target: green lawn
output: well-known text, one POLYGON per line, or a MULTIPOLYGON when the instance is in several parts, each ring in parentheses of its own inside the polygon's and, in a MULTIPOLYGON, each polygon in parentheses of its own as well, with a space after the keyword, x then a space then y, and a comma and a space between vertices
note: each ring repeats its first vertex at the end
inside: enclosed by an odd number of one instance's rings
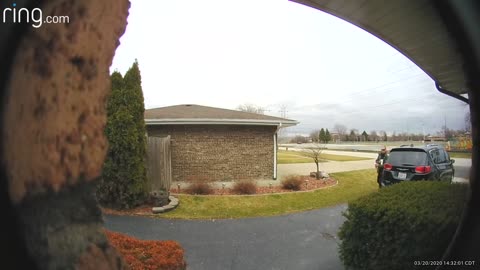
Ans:
MULTIPOLYGON (((284 150, 278 152, 278 164, 302 163, 313 163, 312 158, 308 156, 309 154, 308 152, 292 151, 282 151, 284 150)), ((322 158, 322 162, 331 161, 349 161, 366 160, 371 158, 356 157, 352 156, 339 155, 327 154, 322 153, 320 156, 322 158)))
POLYGON ((278 164, 282 164, 299 163, 311 163, 313 162, 312 158, 293 151, 279 151, 277 154, 277 160, 278 164))
POLYGON ((331 174, 339 182, 337 186, 319 190, 313 192, 250 196, 205 196, 179 195, 180 204, 178 208, 170 212, 161 215, 158 217, 188 219, 205 219, 238 218, 280 215, 331 206, 346 202, 376 191, 378 187, 376 183, 376 171, 372 169, 363 170, 331 174))
POLYGON ((453 158, 467 158, 471 159, 472 153, 464 152, 448 152, 450 157, 453 158))

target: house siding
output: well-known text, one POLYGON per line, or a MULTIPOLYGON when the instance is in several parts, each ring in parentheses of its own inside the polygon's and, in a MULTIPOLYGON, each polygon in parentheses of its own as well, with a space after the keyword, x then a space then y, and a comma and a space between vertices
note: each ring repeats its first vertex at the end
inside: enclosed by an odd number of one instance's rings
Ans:
POLYGON ((172 175, 173 181, 196 181, 200 180, 213 181, 233 181, 257 179, 272 179, 274 167, 274 143, 273 136, 277 127, 265 126, 248 126, 234 125, 230 126, 216 125, 153 125, 147 127, 148 136, 171 136, 172 162, 172 175))

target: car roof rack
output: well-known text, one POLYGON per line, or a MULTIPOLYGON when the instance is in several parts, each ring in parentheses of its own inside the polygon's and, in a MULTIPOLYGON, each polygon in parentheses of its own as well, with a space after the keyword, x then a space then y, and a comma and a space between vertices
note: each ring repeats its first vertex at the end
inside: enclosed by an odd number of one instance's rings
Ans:
POLYGON ((400 147, 414 147, 414 145, 412 144, 409 145, 405 144, 404 145, 400 145, 400 147))

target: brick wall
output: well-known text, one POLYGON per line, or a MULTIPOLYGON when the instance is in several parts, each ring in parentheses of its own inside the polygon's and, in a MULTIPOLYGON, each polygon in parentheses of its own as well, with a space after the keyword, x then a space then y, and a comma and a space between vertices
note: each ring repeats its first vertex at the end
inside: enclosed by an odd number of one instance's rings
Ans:
POLYGON ((250 179, 273 179, 274 148, 273 135, 276 128, 265 126, 244 126, 234 125, 230 126, 210 125, 173 125, 169 126, 147 126, 148 136, 165 136, 170 135, 172 140, 172 176, 174 181, 193 180, 200 179, 212 181, 234 181, 250 179))
POLYGON ((0 157, 0 209, 3 215, 0 248, 2 256, 2 269, 126 269, 119 254, 109 244, 103 230, 103 219, 94 194, 95 183, 100 175, 107 147, 104 131, 106 120, 105 101, 110 89, 109 69, 120 37, 125 31, 129 6, 129 0, 57 0, 53 1, 18 1, 17 11, 27 2, 28 6, 38 8, 50 16, 69 15, 70 23, 44 25, 38 29, 25 25, 21 28, 12 28, 12 32, 19 36, 16 51, 10 48, 15 38, 3 38, 6 34, 1 30, 2 40, 9 41, 8 52, 12 61, 7 60, 4 52, 0 51, 3 67, 9 67, 7 81, 3 72, 0 76, 0 90, 3 107, 0 123, 0 139, 2 151, 0 157))

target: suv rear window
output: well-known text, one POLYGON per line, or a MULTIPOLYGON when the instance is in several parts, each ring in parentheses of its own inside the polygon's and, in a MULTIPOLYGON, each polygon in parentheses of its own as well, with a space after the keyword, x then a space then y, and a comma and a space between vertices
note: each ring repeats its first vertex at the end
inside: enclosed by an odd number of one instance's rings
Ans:
POLYGON ((446 152, 444 150, 440 149, 436 149, 431 151, 430 152, 431 157, 433 161, 433 162, 437 164, 441 163, 445 163, 448 162, 448 156, 446 152))
POLYGON ((388 157, 388 158, 387 162, 393 165, 398 166, 406 166, 410 165, 414 166, 421 165, 427 165, 427 153, 421 150, 407 149, 409 150, 403 150, 391 151, 388 157))

